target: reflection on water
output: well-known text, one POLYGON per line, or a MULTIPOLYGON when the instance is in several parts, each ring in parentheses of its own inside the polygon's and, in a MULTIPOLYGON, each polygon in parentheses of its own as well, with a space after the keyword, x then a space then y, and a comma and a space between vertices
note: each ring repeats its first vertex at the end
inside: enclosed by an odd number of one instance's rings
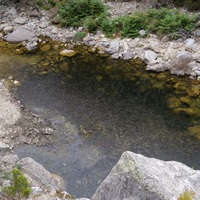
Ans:
POLYGON ((191 124, 187 116, 175 115, 168 110, 165 104, 164 97, 167 91, 150 89, 142 93, 136 83, 127 81, 110 81, 109 79, 102 81, 95 79, 91 76, 92 72, 86 70, 69 81, 64 74, 57 74, 51 73, 45 76, 29 75, 21 87, 19 87, 16 94, 21 101, 27 106, 51 122, 55 128, 56 134, 54 142, 51 146, 39 147, 24 145, 14 150, 22 157, 29 156, 40 162, 50 171, 61 175, 66 181, 67 188, 68 192, 77 197, 91 197, 94 192, 100 183, 106 176, 124 151, 129 150, 151 157, 159 158, 163 160, 177 160, 195 168, 199 168, 200 159, 199 155, 200 151, 200 142, 190 135, 185 129, 191 124))

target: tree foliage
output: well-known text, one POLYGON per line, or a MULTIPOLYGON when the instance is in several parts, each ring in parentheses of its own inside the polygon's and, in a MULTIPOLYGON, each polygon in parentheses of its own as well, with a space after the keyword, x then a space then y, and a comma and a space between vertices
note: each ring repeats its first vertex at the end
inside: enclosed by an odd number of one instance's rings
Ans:
POLYGON ((10 179, 10 186, 7 186, 3 188, 3 191, 5 195, 15 197, 20 200, 23 197, 28 197, 30 195, 31 191, 31 189, 28 182, 26 178, 20 170, 14 168, 13 170, 12 168, 10 179))

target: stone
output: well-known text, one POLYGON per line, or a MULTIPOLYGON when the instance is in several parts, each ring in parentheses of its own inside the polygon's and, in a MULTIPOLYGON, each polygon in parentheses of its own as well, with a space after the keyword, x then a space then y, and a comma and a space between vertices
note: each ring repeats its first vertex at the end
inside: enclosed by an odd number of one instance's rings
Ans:
POLYGON ((3 31, 7 34, 13 32, 14 28, 13 26, 5 26, 3 29, 3 31))
POLYGON ((159 61, 154 60, 154 61, 151 62, 147 64, 146 69, 146 70, 151 71, 162 72, 168 69, 167 64, 164 62, 159 60, 159 61))
POLYGON ((36 49, 37 49, 37 47, 38 43, 34 41, 35 42, 28 42, 25 46, 28 51, 32 51, 36 49))
POLYGON ((109 47, 106 49, 105 50, 107 53, 112 54, 117 53, 119 50, 119 46, 120 48, 119 43, 118 41, 113 41, 115 40, 111 41, 109 44, 109 47))
POLYGON ((64 63, 60 64, 59 69, 64 72, 69 72, 70 68, 67 62, 62 62, 64 63))
POLYGON ((1 32, 0 34, 0 38, 3 38, 3 34, 1 32))
POLYGON ((112 59, 119 59, 120 58, 120 54, 119 53, 116 53, 112 54, 111 58, 112 56, 112 59))
POLYGON ((41 195, 43 192, 42 188, 38 187, 32 187, 31 190, 31 194, 34 195, 41 195))
POLYGON ((11 42, 20 42, 28 40, 35 37, 35 34, 34 33, 22 28, 20 28, 18 29, 13 32, 8 34, 6 38, 6 41, 11 42))
POLYGON ((62 56, 68 57, 72 57, 76 55, 76 52, 72 50, 65 49, 65 50, 60 51, 59 55, 60 54, 62 56))
POLYGON ((53 27, 51 31, 51 33, 56 34, 58 33, 58 28, 57 27, 53 27))
POLYGON ((41 51, 46 52, 50 50, 51 48, 51 46, 49 45, 43 45, 40 49, 41 51))
POLYGON ((161 42, 165 43, 169 41, 169 37, 168 36, 164 36, 161 41, 161 42))
POLYGON ((6 155, 1 158, 2 161, 9 164, 15 164, 19 159, 20 158, 16 155, 8 154, 10 155, 6 155))
POLYGON ((146 31, 144 30, 140 30, 139 32, 140 36, 144 37, 146 35, 146 31))
POLYGON ((198 125, 194 125, 196 126, 190 127, 188 128, 189 132, 194 135, 199 139, 200 139, 200 126, 198 125))
POLYGON ((195 32, 194 30, 194 35, 198 37, 200 37, 200 30, 196 30, 195 32))
POLYGON ((200 200, 200 170, 194 170, 179 162, 173 161, 163 161, 156 159, 152 158, 148 158, 142 155, 127 151, 128 152, 123 153, 118 163, 114 167, 110 173, 106 178, 101 184, 92 197, 92 200, 112 200, 110 199, 119 200, 135 200, 148 199, 159 200, 164 199, 177 200, 181 194, 188 190, 195 193, 194 200, 200 200))
POLYGON ((134 56, 133 52, 131 51, 126 51, 123 56, 123 60, 129 60, 133 58, 134 56))
POLYGON ((18 17, 13 21, 18 24, 23 25, 28 21, 28 19, 24 17, 18 17))
POLYGON ((65 34, 65 38, 68 40, 71 40, 75 38, 75 33, 70 33, 66 35, 65 34))
POLYGON ((64 190, 65 188, 63 179, 57 175, 52 174, 48 171, 40 164, 36 162, 36 161, 29 157, 25 158, 24 158, 19 161, 20 167, 21 165, 20 169, 29 176, 33 179, 44 185, 49 185, 55 188, 56 189, 60 190, 64 190))
POLYGON ((153 51, 149 50, 148 50, 146 51, 145 52, 145 60, 148 62, 150 62, 156 59, 158 55, 153 51))
POLYGON ((4 150, 9 149, 9 145, 5 144, 5 143, 0 141, 0 150, 4 150))
POLYGON ((184 43, 186 44, 184 45, 188 45, 186 46, 191 45, 195 44, 195 40, 191 38, 187 38, 189 39, 186 39, 184 43))
POLYGON ((45 29, 48 25, 48 23, 46 22, 41 22, 43 23, 39 24, 39 26, 41 29, 45 29))
POLYGON ((61 21, 61 19, 59 15, 55 16, 52 20, 52 23, 55 24, 59 24, 61 21))
POLYGON ((177 55, 177 57, 178 61, 182 63, 183 64, 187 64, 192 61, 192 55, 188 52, 181 52, 181 53, 177 55))

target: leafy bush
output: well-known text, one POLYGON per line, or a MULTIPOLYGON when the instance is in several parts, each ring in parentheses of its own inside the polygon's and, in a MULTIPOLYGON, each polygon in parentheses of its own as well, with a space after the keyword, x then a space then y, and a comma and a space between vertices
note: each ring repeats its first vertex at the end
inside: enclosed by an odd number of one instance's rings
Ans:
POLYGON ((191 16, 191 17, 185 14, 180 13, 178 10, 172 9, 163 8, 158 10, 156 9, 150 9, 146 11, 141 12, 137 12, 132 15, 123 16, 113 20, 110 22, 106 21, 102 22, 101 27, 102 30, 107 33, 111 33, 115 32, 115 33, 119 32, 122 37, 127 37, 134 38, 139 36, 139 31, 143 29, 149 32, 159 34, 166 34, 174 32, 183 29, 186 31, 190 32, 195 26, 195 22, 196 18, 195 16, 191 16))
POLYGON ((113 22, 115 25, 115 31, 117 32, 121 30, 121 36, 123 37, 127 37, 134 38, 139 36, 139 31, 142 29, 146 29, 147 23, 147 21, 146 16, 141 13, 137 13, 133 15, 129 15, 122 17, 120 17, 113 21, 113 22))
POLYGON ((123 16, 112 20, 108 16, 107 9, 100 0, 63 0, 59 7, 59 12, 62 19, 62 24, 69 27, 71 26, 76 27, 80 26, 84 26, 88 32, 94 32, 99 29, 103 30, 108 38, 114 34, 119 36, 126 37, 134 38, 139 36, 139 31, 143 29, 150 33, 163 34, 167 34, 182 30, 189 32, 192 31, 195 26, 196 16, 190 16, 181 13, 175 9, 169 9, 165 8, 159 9, 151 9, 141 12, 137 12, 131 15, 123 16))
POLYGON ((59 6, 59 13, 62 19, 62 24, 69 27, 70 26, 76 27, 81 26, 82 26, 84 22, 87 24, 94 26, 94 24, 92 24, 91 20, 94 20, 101 15, 105 15, 107 14, 107 10, 106 8, 101 1, 102 0, 63 0, 59 6))
POLYGON ((28 197, 30 195, 31 191, 31 189, 28 182, 26 178, 19 169, 12 169, 10 178, 10 186, 7 186, 3 188, 3 193, 8 196, 17 197, 17 199, 21 199, 23 197, 28 197))
POLYGON ((147 28, 148 30, 149 31, 154 33, 163 34, 171 33, 180 29, 183 29, 187 31, 192 31, 195 26, 196 17, 195 16, 191 16, 191 17, 185 14, 180 13, 178 10, 174 9, 169 9, 163 8, 159 10, 154 9, 150 9, 148 12, 144 13, 144 14, 148 20, 147 28))

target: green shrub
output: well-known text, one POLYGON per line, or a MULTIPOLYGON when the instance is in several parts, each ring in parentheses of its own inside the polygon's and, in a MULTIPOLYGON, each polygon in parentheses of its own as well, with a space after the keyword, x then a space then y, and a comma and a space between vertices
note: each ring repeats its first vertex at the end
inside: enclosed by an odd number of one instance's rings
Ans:
POLYGON ((145 16, 139 13, 137 13, 133 15, 129 15, 117 18, 113 23, 115 24, 115 31, 117 32, 121 31, 121 36, 123 37, 127 37, 134 38, 139 36, 139 31, 146 28, 147 21, 145 16))
POLYGON ((63 0, 59 7, 59 12, 62 19, 62 24, 69 27, 71 26, 76 27, 80 26, 84 26, 88 32, 94 32, 99 29, 103 31, 109 37, 116 35, 118 36, 134 38, 139 36, 139 31, 143 29, 150 33, 161 34, 168 34, 176 32, 182 30, 189 32, 194 29, 197 17, 184 14, 175 9, 169 9, 165 8, 159 9, 151 9, 144 11, 135 13, 131 15, 123 16, 112 20, 108 16, 107 9, 100 0, 63 0))
POLYGON ((115 26, 113 22, 114 21, 112 21, 106 17, 107 18, 102 18, 102 19, 98 21, 100 29, 105 33, 107 37, 111 37, 112 35, 115 31, 115 26))
POLYGON ((159 34, 166 34, 174 32, 180 29, 183 29, 190 32, 190 31, 194 29, 195 25, 196 18, 195 16, 191 16, 191 17, 185 14, 180 13, 178 10, 174 9, 169 9, 163 8, 159 10, 153 9, 151 9, 145 13, 147 20, 148 18, 148 23, 147 27, 148 31, 159 34))
POLYGON ((26 197, 26 198, 30 195, 31 191, 31 189, 28 182, 26 178, 19 169, 12 169, 10 179, 10 186, 7 186, 3 188, 3 193, 8 196, 15 197, 20 200, 22 197, 26 197))
POLYGON ((86 30, 91 33, 96 31, 98 29, 98 25, 96 19, 95 21, 92 17, 89 17, 85 18, 85 19, 83 23, 86 30))
POLYGON ((92 25, 93 26, 95 25, 91 22, 92 18, 94 20, 101 15, 105 15, 107 14, 107 10, 106 8, 101 1, 102 0, 64 0, 60 3, 59 8, 59 13, 62 19, 62 24, 68 27, 72 26, 75 27, 82 26, 84 21, 89 27, 91 23, 92 25), (89 26, 88 24, 88 20, 89 22, 89 26))

